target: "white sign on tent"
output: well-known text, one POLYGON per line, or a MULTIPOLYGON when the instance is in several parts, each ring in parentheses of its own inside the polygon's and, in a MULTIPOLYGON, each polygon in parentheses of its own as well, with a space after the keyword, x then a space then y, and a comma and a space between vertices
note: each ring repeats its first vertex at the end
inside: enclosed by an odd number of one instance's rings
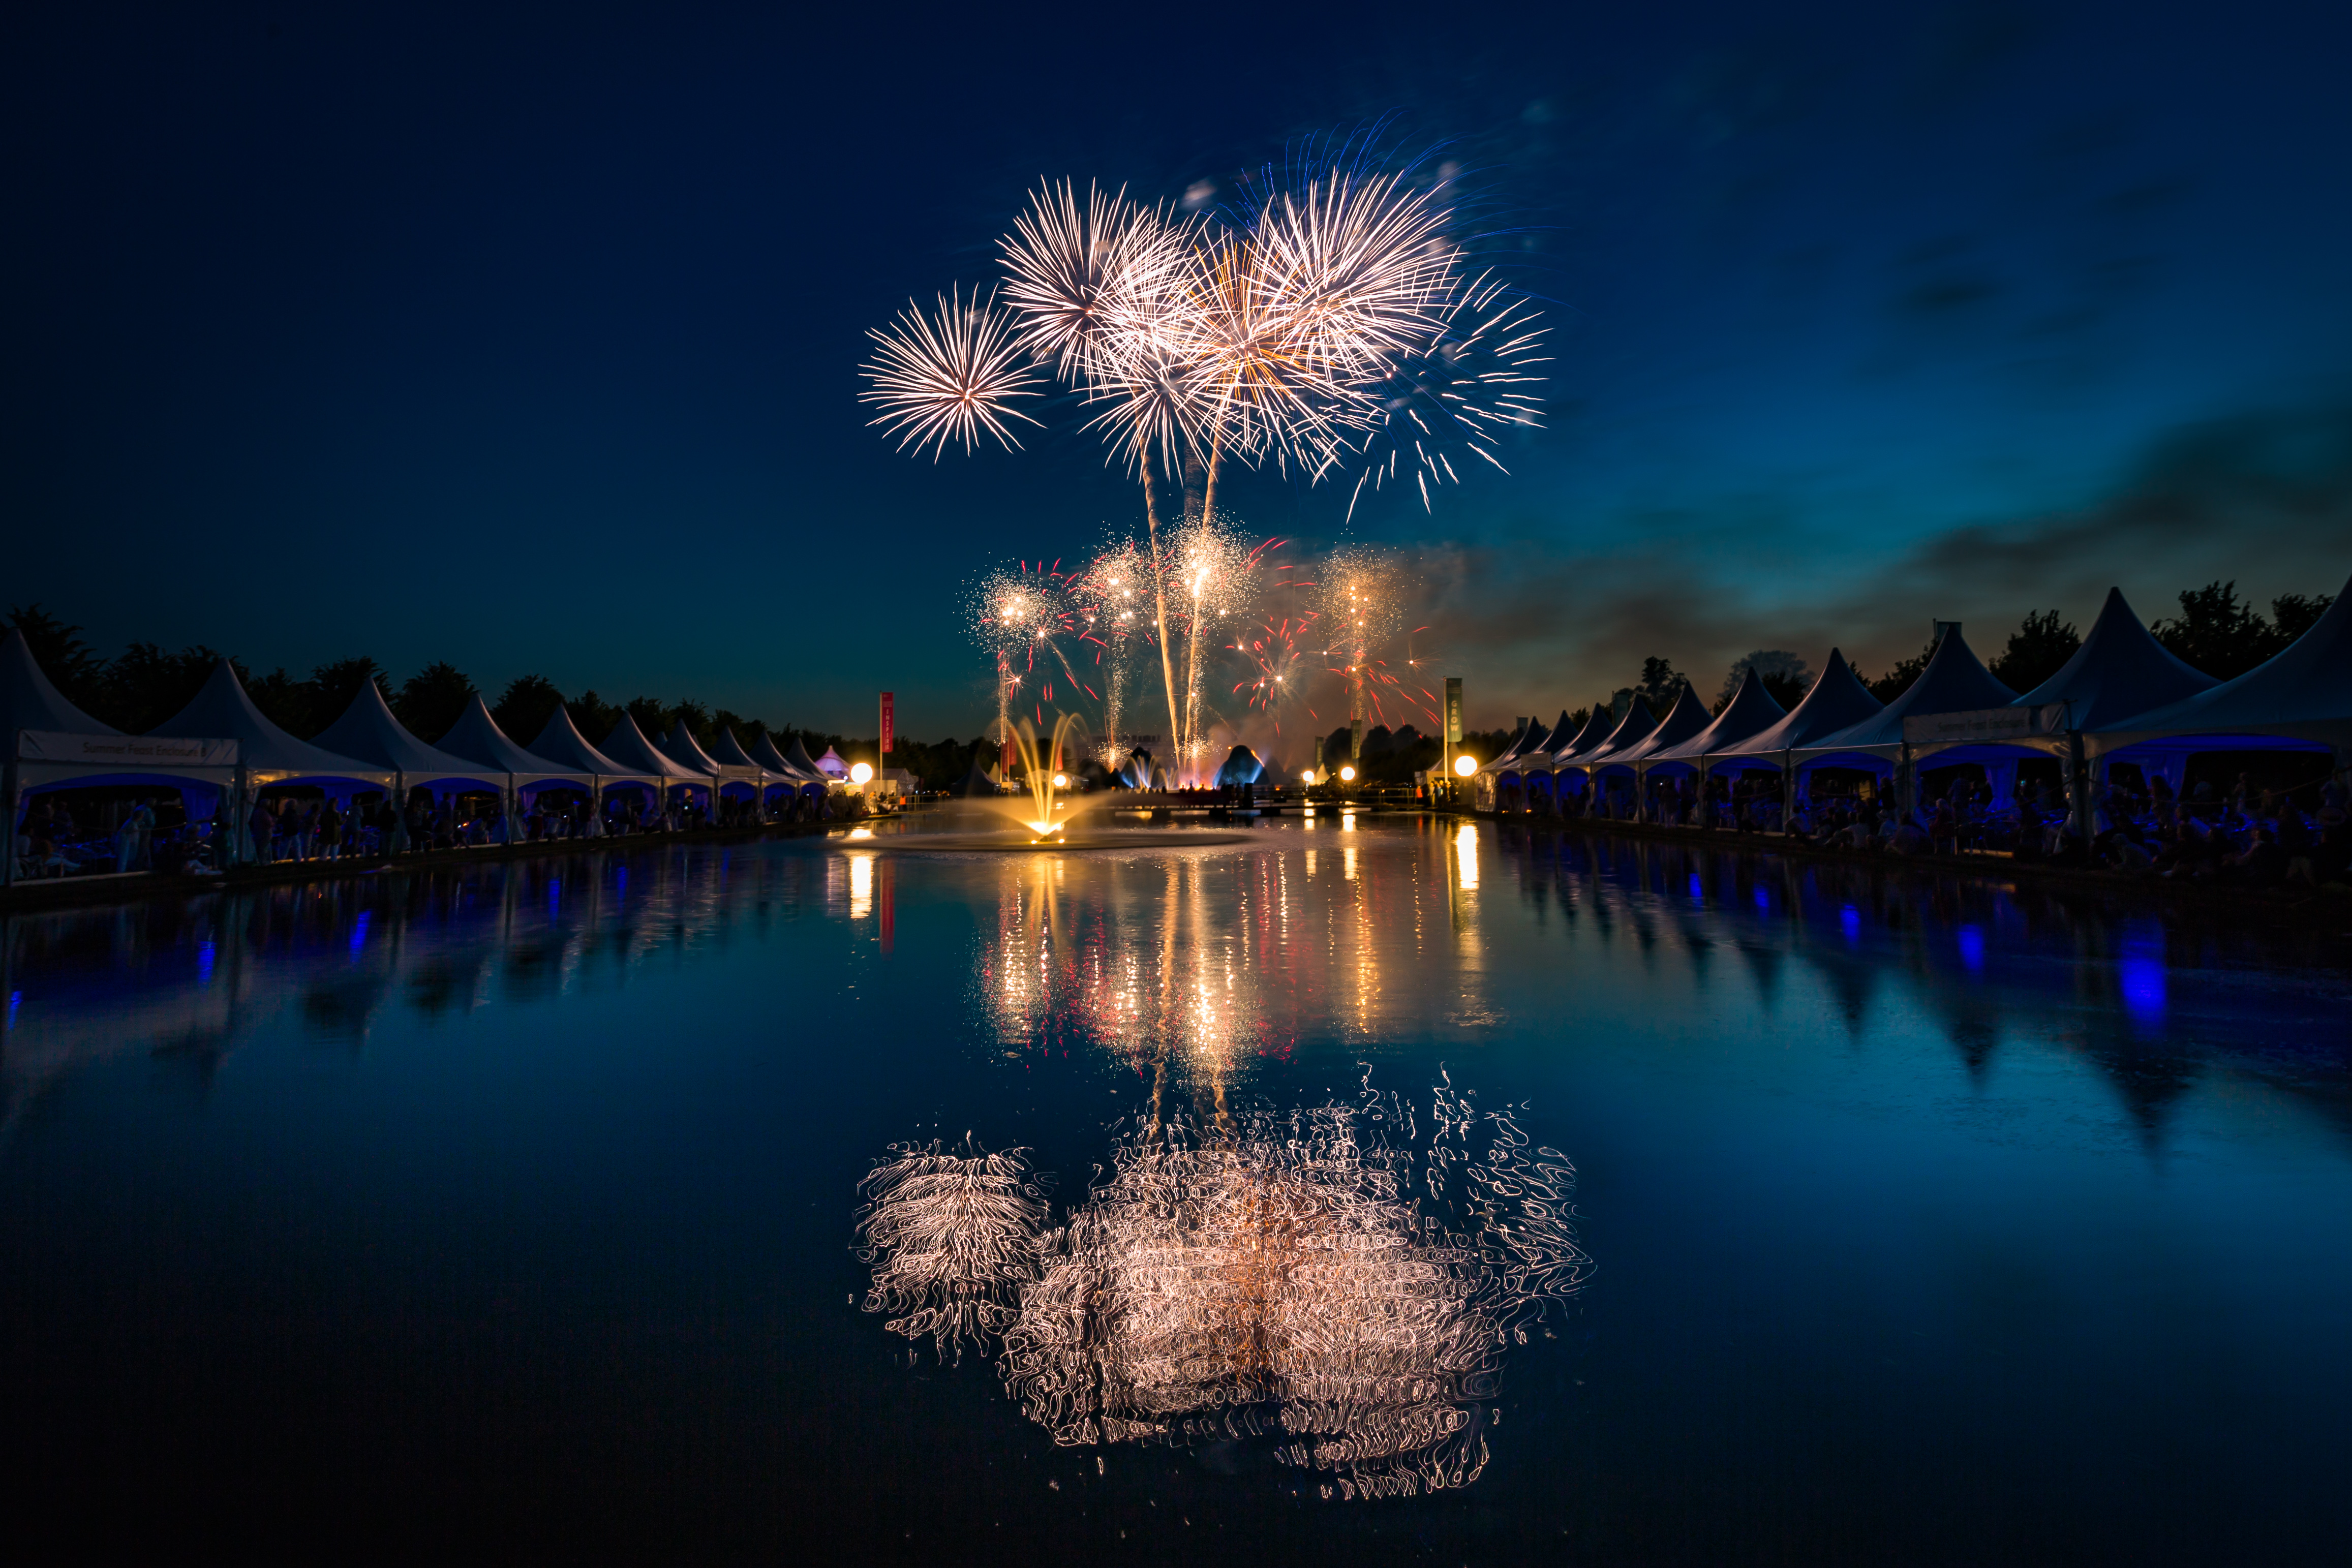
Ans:
POLYGON ((191 768, 235 767, 239 759, 239 742, 234 738, 177 737, 87 734, 20 729, 17 735, 16 755, 19 761, 84 764, 111 764, 129 768, 150 767, 191 768))

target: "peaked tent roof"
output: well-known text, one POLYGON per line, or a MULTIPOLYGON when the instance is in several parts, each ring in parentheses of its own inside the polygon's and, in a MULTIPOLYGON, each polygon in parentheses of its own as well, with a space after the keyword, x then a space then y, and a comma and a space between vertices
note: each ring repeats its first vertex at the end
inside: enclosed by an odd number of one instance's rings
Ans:
POLYGON ((1497 770, 1517 758, 1533 724, 1532 717, 1518 720, 1518 725, 1510 740, 1500 753, 1485 767, 1488 770, 1497 770))
POLYGON ((772 772, 781 770, 772 768, 751 755, 739 739, 730 726, 722 728, 709 753, 722 766, 754 768, 772 772))
POLYGON ((1769 754, 1812 746, 1820 738, 1849 727, 1883 711, 1885 706, 1864 685, 1838 647, 1831 649, 1825 668, 1798 705, 1786 716, 1747 738, 1721 747, 1708 755, 1733 756, 1769 754))
POLYGON ((1601 746, 1575 759, 1575 766, 1590 766, 1599 763, 1622 760, 1622 753, 1630 749, 1656 728, 1657 721, 1646 702, 1637 695, 1629 698, 1629 712, 1615 726, 1601 746))
POLYGON ((1650 735, 1611 760, 1644 761, 1656 758, 1662 751, 1687 742, 1710 726, 1714 716, 1696 695, 1694 689, 1686 680, 1682 685, 1673 706, 1650 735))
POLYGON ((1583 753, 1596 749, 1606 742, 1616 721, 1613 713, 1604 705, 1596 705, 1590 712, 1583 727, 1564 745, 1555 747, 1551 758, 1556 765, 1570 762, 1583 753))
POLYGON ((814 766, 819 773, 834 778, 846 778, 849 767, 830 745, 824 754, 817 759, 814 766), (834 765, 830 769, 825 765, 828 760, 834 765))
POLYGON ((515 774, 575 774, 586 778, 586 772, 567 768, 552 760, 541 758, 515 743, 496 722, 480 694, 475 694, 460 719, 437 742, 440 749, 475 763, 515 774))
POLYGON ((784 777, 805 782, 818 781, 819 778, 813 769, 794 766, 787 755, 777 748, 772 737, 763 731, 753 742, 749 752, 760 765, 784 777))
POLYGON ((709 777, 684 767, 658 749, 647 739, 633 716, 625 712, 612 732, 606 737, 600 749, 625 766, 623 770, 656 778, 692 779, 709 777))
POLYGON ((591 744, 581 732, 566 706, 560 706, 528 750, 562 767, 598 776, 628 777, 642 776, 642 770, 614 759, 591 744))
POLYGON ((1955 624, 1937 643, 1927 666, 1911 685, 1879 712, 1841 731, 1826 735, 1812 744, 1817 747, 1853 748, 1899 744, 1903 739, 1903 719, 1909 716, 2008 706, 2015 702, 2017 695, 1986 670, 1955 624))
POLYGON ((1000 792, 997 783, 980 760, 980 756, 976 753, 971 769, 963 779, 949 789, 950 796, 966 798, 976 796, 992 799, 1000 792))
POLYGON ((681 718, 677 721, 672 731, 658 743, 658 750, 693 773, 716 776, 722 766, 698 744, 681 718))
POLYGON ((2136 616, 2117 588, 2111 588, 2099 616, 2078 650, 2054 675, 2016 700, 2021 707, 2068 702, 2070 725, 2078 729, 2096 729, 2181 700, 2221 683, 2197 670, 2166 649, 2136 616))
POLYGON ((2294 644, 2251 672, 2169 705, 2103 727, 2105 732, 2210 734, 2279 733, 2352 746, 2352 581, 2327 610, 2294 644))
POLYGON ((11 628, 0 646, 0 735, 5 735, 14 758, 15 731, 25 729, 90 735, 118 735, 121 732, 85 714, 60 693, 39 665, 21 628, 11 628))
POLYGON ((1553 725, 1545 731, 1539 743, 1524 747, 1513 765, 1522 770, 1551 768, 1554 765, 1553 752, 1560 746, 1565 744, 1570 735, 1570 716, 1564 708, 1553 725))
POLYGON ((253 772, 372 779, 389 776, 391 769, 299 739, 267 719, 254 704, 227 659, 223 656, 190 704, 149 733, 172 737, 234 737, 239 742, 241 763, 253 772))
POLYGON ((491 781, 501 779, 508 768, 487 769, 482 764, 428 745, 403 727, 390 710, 376 682, 365 681, 342 715, 318 737, 318 744, 418 780, 455 777, 491 781))
POLYGON ((1651 759, 1694 759, 1710 755, 1758 733, 1786 716, 1787 712, 1769 691, 1752 665, 1743 671, 1741 682, 1721 713, 1698 734, 1682 742, 1652 752, 1651 759))
POLYGON ((788 767, 794 768, 814 780, 824 777, 807 752, 801 737, 796 735, 789 747, 784 750, 783 757, 788 767))

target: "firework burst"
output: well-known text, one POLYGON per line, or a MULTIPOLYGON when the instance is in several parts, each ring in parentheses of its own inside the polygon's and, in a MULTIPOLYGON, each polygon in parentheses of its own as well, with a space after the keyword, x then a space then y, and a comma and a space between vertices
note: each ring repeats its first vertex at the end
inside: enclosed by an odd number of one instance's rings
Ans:
POLYGON ((926 316, 911 301, 889 328, 868 331, 877 347, 875 357, 860 368, 871 385, 859 398, 880 410, 869 423, 898 436, 898 450, 933 448, 935 463, 950 441, 960 442, 968 455, 983 431, 1010 450, 1020 447, 1007 420, 1041 423, 1010 406, 1013 399, 1041 395, 1034 389, 1040 378, 1029 368, 1014 335, 1013 317, 996 305, 993 295, 963 299, 959 290, 939 299, 936 316, 926 316))

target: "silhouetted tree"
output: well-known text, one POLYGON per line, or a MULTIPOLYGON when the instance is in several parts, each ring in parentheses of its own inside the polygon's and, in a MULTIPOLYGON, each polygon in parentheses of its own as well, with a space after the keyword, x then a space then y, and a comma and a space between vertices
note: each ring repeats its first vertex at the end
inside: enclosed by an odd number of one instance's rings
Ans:
POLYGON ((1743 675, 1752 667, 1767 693, 1785 708, 1793 708, 1810 687, 1812 678, 1805 660, 1787 650, 1756 650, 1733 663, 1712 708, 1718 715, 1737 693, 1743 675))
POLYGON ((82 627, 66 623, 49 613, 37 602, 10 609, 6 624, 25 634, 30 652, 51 681, 67 699, 96 716, 96 707, 104 703, 108 664, 81 638, 82 627))
POLYGON ((436 740, 457 723, 477 690, 469 679, 446 662, 435 662, 407 679, 391 703, 395 716, 410 732, 429 742, 436 740))
POLYGON ((671 721, 671 710, 657 699, 646 695, 631 699, 625 706, 626 715, 635 719, 638 727, 649 739, 656 739, 666 733, 671 721))
POLYGON ((102 700, 93 716, 133 734, 148 732, 177 714, 199 691, 221 655, 201 643, 169 653, 156 643, 133 642, 108 665, 102 700))
POLYGON ((2272 627, 2252 606, 2238 602, 2233 580, 2179 593, 2180 616, 2155 622, 2151 629, 2158 641, 2183 660, 2206 674, 2226 680, 2246 671, 2271 656, 2272 627))
POLYGON ((559 689, 549 680, 538 674, 527 674, 512 680, 490 712, 495 722, 511 737, 525 745, 537 736, 564 703, 559 689))
POLYGON ((715 729, 710 710, 703 705, 691 699, 685 699, 670 707, 667 716, 668 724, 672 726, 682 720, 698 743, 707 748, 715 737, 715 729))
POLYGON ((2019 630, 2011 635, 2004 652, 1989 665, 1990 673, 2018 694, 2029 692, 2057 674, 2080 648, 2082 639, 2073 624, 2063 622, 2057 610, 2027 613, 2019 630))
POLYGON ((1900 661, 1885 674, 1874 681, 1865 680, 1865 684, 1880 703, 1890 703, 1907 690, 1924 671, 1934 655, 1937 642, 1931 640, 1916 656, 1900 661))
POLYGON ((1641 678, 1633 689, 1647 701, 1653 710, 1661 713, 1672 706, 1685 680, 1664 657, 1645 657, 1641 678))
POLYGON ((2276 651, 2283 651, 2307 632, 2334 602, 2334 595, 2306 596, 2290 593, 2273 600, 2273 631, 2278 645, 2276 651))
MULTIPOLYGON (((592 689, 564 703, 576 727, 592 744, 600 743, 617 725, 626 710, 604 701, 592 689)), ((517 738, 528 744, 529 737, 517 733, 517 738)))

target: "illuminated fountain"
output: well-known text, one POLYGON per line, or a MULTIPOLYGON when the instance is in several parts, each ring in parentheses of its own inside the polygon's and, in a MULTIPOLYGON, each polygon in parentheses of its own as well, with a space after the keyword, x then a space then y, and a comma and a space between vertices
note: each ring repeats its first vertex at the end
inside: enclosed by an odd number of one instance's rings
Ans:
MULTIPOLYGON (((875 841, 877 849, 937 852, 966 851, 1037 852, 1153 847, 1154 840, 1139 832, 1105 830, 1089 833, 1071 831, 1074 821, 1098 802, 1073 793, 1073 776, 1084 727, 1076 715, 1064 714, 1056 718, 1049 740, 1043 744, 1028 720, 1015 720, 1009 727, 1024 775, 1024 794, 973 801, 984 811, 1006 822, 1009 830, 988 833, 917 831, 875 841)), ((1188 831, 1180 835, 1181 848, 1244 841, 1246 835, 1188 831)), ((1162 833, 1160 843, 1178 841, 1162 833)))

